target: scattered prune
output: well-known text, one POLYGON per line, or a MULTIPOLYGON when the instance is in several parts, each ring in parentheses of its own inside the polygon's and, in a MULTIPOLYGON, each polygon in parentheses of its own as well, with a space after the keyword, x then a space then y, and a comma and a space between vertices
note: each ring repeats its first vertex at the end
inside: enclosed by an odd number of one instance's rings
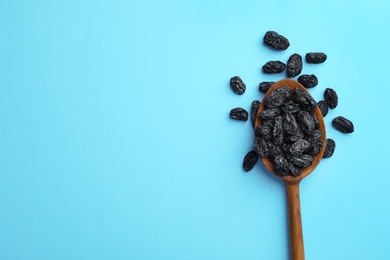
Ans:
POLYGON ((244 109, 240 107, 236 107, 238 108, 233 108, 230 112, 230 117, 233 119, 243 121, 247 121, 248 117, 248 112, 244 109))
POLYGON ((272 74, 275 73, 279 73, 283 71, 286 67, 286 66, 283 62, 279 61, 270 61, 263 65, 262 69, 264 73, 272 74))
POLYGON ((300 76, 299 76, 297 80, 301 84, 306 88, 312 88, 318 85, 318 78, 313 74, 304 74, 300 76))
POLYGON ((274 167, 275 172, 281 176, 286 176, 289 172, 288 161, 283 156, 279 155, 273 159, 274 167))
POLYGON ((263 39, 263 42, 267 45, 277 50, 286 50, 290 45, 290 44, 287 38, 281 35, 274 31, 267 31, 263 39))
POLYGON ((338 130, 343 133, 350 133, 354 132, 354 127, 353 123, 349 120, 342 116, 337 116, 339 117, 334 118, 332 122, 332 125, 338 130))
POLYGON ((269 93, 265 100, 265 107, 268 108, 274 108, 279 107, 287 101, 290 97, 292 93, 292 89, 286 86, 282 86, 282 87, 275 89, 269 93))
POLYGON ((316 109, 317 104, 316 102, 311 95, 302 90, 298 88, 295 88, 293 97, 294 101, 300 105, 301 105, 302 108, 308 111, 314 111, 315 107, 316 109))
POLYGON ((288 77, 294 77, 298 75, 302 72, 303 65, 302 64, 302 56, 296 53, 290 56, 287 63, 287 73, 288 77))
POLYGON ((317 103, 317 104, 320 110, 323 117, 325 117, 328 113, 328 104, 326 100, 322 100, 317 103))
POLYGON ((255 123, 258 111, 261 104, 262 103, 258 100, 254 100, 251 105, 250 115, 253 128, 255 125, 255 123))
POLYGON ((235 93, 240 95, 244 93, 246 89, 246 86, 242 80, 239 76, 235 76, 230 79, 230 85, 232 89, 235 93))
POLYGON ((258 154, 254 151, 249 151, 244 158, 243 165, 244 170, 248 172, 248 171, 252 170, 252 169, 257 162, 258 160, 258 154))
POLYGON ((311 165, 314 159, 313 156, 306 154, 301 154, 303 155, 294 156, 290 158, 290 162, 296 166, 302 168, 307 167, 311 165))
POLYGON ((330 88, 326 88, 325 92, 324 93, 324 97, 328 104, 329 108, 334 109, 338 104, 338 98, 337 94, 334 90, 330 88))
POLYGON ((323 158, 328 158, 332 156, 334 152, 336 145, 334 140, 329 138, 327 140, 326 138, 326 143, 325 150, 323 156, 323 158))
POLYGON ((274 144, 278 145, 282 145, 283 143, 284 138, 283 127, 283 120, 282 116, 278 115, 275 119, 273 130, 273 140, 274 144))
POLYGON ((288 165, 289 172, 292 176, 296 177, 300 175, 301 173, 301 168, 297 167, 293 164, 289 162, 288 165))
POLYGON ((325 53, 319 52, 310 52, 306 54, 306 60, 308 63, 312 63, 316 64, 325 62, 327 58, 327 55, 325 53))
POLYGON ((303 139, 301 139, 292 144, 290 148, 290 152, 295 155, 299 155, 303 153, 309 148, 310 148, 311 144, 310 142, 303 139))
POLYGON ((254 147, 258 154, 260 158, 264 158, 268 157, 268 144, 265 140, 264 138, 256 136, 258 137, 255 138, 254 147))
POLYGON ((297 130, 298 126, 298 125, 294 116, 290 111, 286 111, 283 116, 283 126, 284 132, 285 134, 290 136, 295 134, 297 130))
POLYGON ((273 119, 280 114, 280 110, 277 108, 271 108, 267 109, 263 110, 265 111, 260 112, 260 118, 264 119, 265 120, 269 119, 273 119))
POLYGON ((262 125, 255 128, 255 135, 263 138, 268 141, 272 140, 272 133, 273 135, 272 127, 268 125, 262 125))
POLYGON ((263 82, 259 83, 259 91, 263 92, 267 92, 270 87, 271 89, 272 85, 276 82, 270 81, 266 81, 268 82, 263 82))
POLYGON ((316 129, 316 125, 314 119, 315 118, 313 115, 306 111, 303 110, 297 113, 297 117, 299 124, 299 125, 304 133, 307 135, 309 135, 316 129))

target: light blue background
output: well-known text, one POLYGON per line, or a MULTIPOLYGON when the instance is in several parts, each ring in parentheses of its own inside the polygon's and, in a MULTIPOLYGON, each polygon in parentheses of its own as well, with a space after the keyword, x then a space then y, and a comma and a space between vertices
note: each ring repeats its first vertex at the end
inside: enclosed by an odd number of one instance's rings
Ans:
POLYGON ((253 131, 250 123, 231 120, 228 115, 231 108, 241 106, 249 110, 251 101, 263 98, 258 89, 258 82, 283 79, 284 75, 265 75, 259 70, 266 61, 278 59, 284 61, 294 52, 324 51, 329 59, 321 65, 304 65, 303 73, 316 74, 320 84, 310 92, 319 100, 326 86, 334 88, 339 96, 339 106, 325 117, 328 135, 338 143, 333 157, 322 161, 316 170, 301 183, 301 201, 306 259, 390 259, 389 157, 390 131, 388 112, 390 91, 388 84, 390 53, 389 14, 390 2, 383 0, 351 1, 109 1, 2 1, 0 5, 0 259, 288 259, 287 218, 284 185, 259 164, 248 174, 242 170, 243 156, 252 149, 253 131), (277 30, 291 41, 291 47, 285 52, 272 51, 261 43, 266 30, 277 30), (348 136, 332 129, 331 119, 341 114, 354 122, 355 132, 348 136), (229 78, 240 75, 247 85, 247 92, 240 97, 229 90, 229 78))

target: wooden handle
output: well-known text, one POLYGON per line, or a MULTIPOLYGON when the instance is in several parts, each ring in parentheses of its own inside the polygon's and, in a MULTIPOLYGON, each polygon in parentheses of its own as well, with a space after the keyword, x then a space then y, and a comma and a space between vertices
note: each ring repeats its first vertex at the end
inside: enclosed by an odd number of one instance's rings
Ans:
POLYGON ((290 260, 304 260, 304 251, 303 238, 301 217, 300 204, 299 186, 299 182, 294 183, 286 183, 287 194, 288 208, 289 229, 290 241, 290 260))

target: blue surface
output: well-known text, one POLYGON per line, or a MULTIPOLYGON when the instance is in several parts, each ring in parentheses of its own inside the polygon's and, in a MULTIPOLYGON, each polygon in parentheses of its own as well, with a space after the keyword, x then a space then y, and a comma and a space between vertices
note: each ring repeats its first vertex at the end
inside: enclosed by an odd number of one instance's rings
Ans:
POLYGON ((282 79, 284 75, 265 75, 259 70, 266 61, 278 59, 285 62, 293 52, 323 51, 329 55, 325 64, 311 65, 305 63, 303 73, 316 74, 320 84, 310 92, 319 100, 326 86, 334 88, 339 96, 339 106, 325 118, 328 135, 338 143, 333 157, 322 161, 316 170, 301 183, 301 201, 306 259, 390 259, 390 227, 388 149, 390 145, 388 115, 390 89, 388 82, 390 36, 388 32, 390 1, 348 1, 100 1, 2 1, 0 6, 0 259, 288 259, 286 203, 284 185, 259 164, 247 174, 242 169, 243 156, 252 148, 253 130, 250 123, 230 120, 228 114, 231 108, 241 106, 249 110, 251 101, 263 98, 258 89, 259 82, 282 79), (266 30, 276 30, 291 41, 291 47, 285 52, 272 51, 261 43, 266 30), (355 132, 349 135, 339 133, 331 127, 331 119, 341 114, 354 122, 355 132), (247 83, 247 92, 240 97, 229 89, 229 78, 237 74, 247 83))

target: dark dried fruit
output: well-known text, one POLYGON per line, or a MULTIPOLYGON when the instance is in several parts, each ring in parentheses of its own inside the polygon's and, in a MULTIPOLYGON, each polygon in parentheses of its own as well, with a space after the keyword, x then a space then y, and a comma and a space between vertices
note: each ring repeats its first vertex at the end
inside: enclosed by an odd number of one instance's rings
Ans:
POLYGON ((306 150, 306 153, 313 156, 319 153, 323 146, 323 140, 319 139, 314 141, 313 142, 311 146, 307 152, 306 150))
POLYGON ((328 104, 326 100, 322 100, 317 103, 317 104, 320 110, 323 117, 325 117, 328 113, 328 104))
POLYGON ((292 176, 296 177, 300 175, 301 173, 301 168, 297 167, 293 164, 289 162, 288 165, 289 172, 292 176))
POLYGON ((275 145, 282 145, 283 143, 284 138, 283 125, 283 121, 282 116, 277 116, 275 119, 274 123, 273 132, 273 141, 275 145))
POLYGON ((283 129, 285 134, 291 136, 295 134, 297 130, 298 126, 298 125, 294 116, 291 112, 287 111, 284 113, 283 120, 283 129))
POLYGON ((329 108, 334 109, 338 104, 338 98, 337 94, 334 90, 330 88, 326 88, 325 92, 324 93, 324 97, 328 104, 329 108))
POLYGON ((277 50, 286 50, 290 45, 288 39, 274 31, 267 31, 263 39, 264 43, 269 46, 277 50))
POLYGON ((279 61, 270 61, 263 65, 262 69, 264 73, 272 74, 275 73, 279 73, 283 71, 286 67, 286 66, 283 62, 279 61))
POLYGON ((342 116, 337 116, 339 117, 334 118, 332 122, 332 124, 335 128, 341 132, 346 133, 350 133, 354 132, 354 127, 353 123, 349 120, 342 116))
POLYGON ((252 169, 257 162, 258 160, 258 154, 254 151, 249 151, 244 158, 243 165, 243 167, 245 171, 249 171, 252 170, 252 169))
POLYGON ((295 155, 299 155, 303 153, 309 148, 310 148, 311 144, 310 142, 303 139, 301 139, 292 144, 290 148, 290 152, 295 155))
POLYGON ((306 88, 312 88, 318 85, 318 78, 313 74, 304 74, 298 77, 298 82, 304 86, 306 88))
POLYGON ((268 153, 268 157, 272 159, 280 155, 284 156, 284 153, 282 147, 278 145, 275 145, 273 142, 269 141, 267 143, 268 153))
POLYGON ((310 52, 306 54, 306 60, 308 63, 312 63, 317 64, 325 62, 327 58, 327 55, 325 53, 319 52, 310 52))
POLYGON ((316 128, 316 124, 314 120, 315 117, 310 113, 306 111, 303 110, 297 113, 297 117, 299 125, 302 130, 306 135, 310 135, 316 128))
POLYGON ((247 121, 248 117, 248 113, 245 109, 238 107, 233 109, 230 112, 230 117, 233 119, 243 121, 247 121))
POLYGON ((315 107, 316 109, 317 104, 316 102, 311 95, 302 90, 298 88, 295 88, 294 93, 293 100, 297 103, 304 109, 308 111, 314 111, 315 107))
POLYGON ((261 104, 261 102, 257 100, 254 100, 251 105, 250 115, 253 128, 255 125, 255 123, 258 111, 261 104))
POLYGON ((302 168, 307 167, 311 165, 314 159, 313 156, 305 154, 304 154, 296 156, 292 157, 291 157, 289 161, 296 166, 302 168))
POLYGON ((274 124, 274 119, 263 119, 262 121, 262 125, 271 127, 272 129, 274 124))
POLYGON ((310 137, 312 141, 320 139, 323 133, 322 132, 320 129, 317 129, 313 131, 310 137))
POLYGON ((257 137, 255 138, 254 147, 260 158, 264 158, 268 157, 269 153, 268 152, 268 143, 264 140, 265 139, 261 137, 257 137))
POLYGON ((334 152, 336 145, 334 140, 329 138, 330 139, 326 139, 326 144, 324 154, 323 153, 323 158, 328 158, 332 156, 334 152))
POLYGON ((280 106, 284 104, 290 97, 292 93, 292 89, 286 86, 282 86, 282 87, 275 89, 269 93, 265 100, 265 107, 270 108, 275 108, 280 106))
POLYGON ((239 76, 235 76, 230 79, 230 85, 232 89, 235 93, 240 95, 244 93, 246 89, 246 86, 242 80, 239 76))
POLYGON ((283 106, 284 110, 287 111, 291 112, 292 113, 296 113, 300 111, 301 109, 299 105, 299 104, 296 103, 292 101, 290 101, 286 102, 283 106))
POLYGON ((262 125, 255 128, 255 135, 263 138, 268 141, 272 140, 273 133, 272 128, 271 126, 267 125, 262 125))
POLYGON ((302 56, 296 53, 290 56, 287 63, 287 73, 288 77, 294 77, 298 75, 302 72, 302 66, 303 68, 302 61, 302 56))
POLYGON ((280 110, 277 108, 268 108, 270 109, 266 109, 261 112, 260 113, 260 118, 264 119, 265 120, 273 119, 280 114, 280 110))
POLYGON ((285 136, 285 141, 292 143, 297 141, 303 138, 304 137, 304 133, 303 132, 299 126, 298 124, 297 130, 295 134, 291 136, 285 136))
POLYGON ((271 89, 272 85, 276 82, 270 81, 266 81, 268 82, 261 82, 259 85, 259 91, 263 92, 267 92, 270 87, 271 89))
POLYGON ((286 176, 289 172, 288 161, 283 156, 279 155, 280 156, 276 156, 273 160, 274 165, 274 169, 277 174, 281 176, 286 176))

